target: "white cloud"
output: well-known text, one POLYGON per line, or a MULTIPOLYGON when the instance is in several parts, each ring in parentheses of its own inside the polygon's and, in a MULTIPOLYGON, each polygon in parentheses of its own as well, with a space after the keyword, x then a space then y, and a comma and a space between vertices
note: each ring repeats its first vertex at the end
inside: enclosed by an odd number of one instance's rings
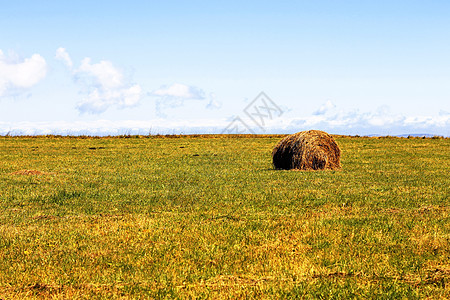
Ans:
POLYGON ((120 108, 124 108, 136 106, 139 102, 141 98, 142 92, 140 85, 134 85, 128 88, 108 89, 98 88, 94 88, 86 95, 83 98, 77 105, 77 109, 81 112, 86 112, 94 114, 99 114, 105 111, 109 108, 113 106, 120 108))
POLYGON ((101 61, 93 65, 90 58, 83 58, 81 65, 76 72, 79 76, 89 76, 94 80, 94 84, 98 85, 106 89, 112 89, 121 88, 123 85, 123 81, 124 79, 122 73, 113 66, 111 62, 107 61, 101 61))
POLYGON ((216 100, 216 95, 214 93, 210 93, 209 100, 209 102, 206 106, 207 109, 220 109, 222 107, 222 103, 216 100))
MULTIPOLYGON (((82 99, 78 103, 76 107, 82 113, 100 114, 112 107, 116 107, 120 109, 133 107, 139 104, 143 94, 140 85, 136 84, 133 85, 128 83, 121 71, 116 68, 110 61, 103 60, 98 63, 92 63, 90 58, 84 58, 79 68, 72 70, 72 72, 75 82, 79 84, 81 88, 82 99)), ((73 65, 70 56, 64 48, 58 48, 55 57, 64 62, 71 70, 73 65)))
POLYGON ((32 56, 21 61, 14 57, 6 57, 0 49, 0 96, 8 95, 11 92, 18 90, 30 88, 35 85, 45 77, 47 72, 47 65, 45 59, 38 54, 33 54, 32 56))
POLYGON ((55 58, 64 62, 67 67, 71 68, 73 67, 73 63, 70 57, 65 48, 60 47, 60 48, 57 49, 56 52, 55 58))
POLYGON ((329 99, 327 102, 322 105, 319 109, 312 113, 315 115, 322 115, 326 113, 331 111, 336 108, 335 104, 333 104, 329 99))
POLYGON ((184 85, 184 84, 175 83, 169 86, 162 86, 160 89, 153 91, 152 95, 162 97, 167 100, 170 99, 178 99, 189 100, 187 99, 196 100, 201 100, 205 98, 203 90, 193 86, 184 85))
POLYGON ((210 109, 217 109, 221 107, 222 103, 216 100, 216 97, 214 93, 210 93, 209 99, 207 99, 203 90, 197 87, 178 83, 175 83, 169 86, 165 85, 152 92, 148 95, 156 98, 156 112, 159 117, 166 117, 165 113, 167 109, 171 109, 184 106, 186 103, 186 101, 198 100, 199 101, 209 100, 205 107, 205 108, 210 109))
POLYGON ((156 98, 156 112, 159 117, 166 117, 165 111, 170 108, 175 108, 183 106, 187 100, 204 100, 205 98, 203 90, 194 86, 192 86, 176 83, 169 86, 163 86, 153 92, 149 93, 149 95, 156 98))
POLYGON ((450 112, 444 111, 445 110, 440 110, 439 113, 440 116, 443 116, 450 115, 450 112))

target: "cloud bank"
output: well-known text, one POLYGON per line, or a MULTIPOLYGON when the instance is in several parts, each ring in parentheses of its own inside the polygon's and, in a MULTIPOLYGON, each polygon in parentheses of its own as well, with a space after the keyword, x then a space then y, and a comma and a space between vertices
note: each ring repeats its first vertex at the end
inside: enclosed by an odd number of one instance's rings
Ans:
MULTIPOLYGON (((323 130, 333 134, 356 135, 384 135, 425 134, 450 137, 450 113, 442 112, 435 116, 416 116, 410 117, 389 113, 388 109, 383 107, 374 112, 342 111, 334 108, 320 115, 314 114, 306 117, 296 118, 281 117, 265 122, 264 132, 249 119, 242 119, 245 125, 240 128, 245 133, 292 133, 304 130, 315 129, 323 130)), ((222 133, 235 119, 231 118, 215 119, 199 119, 173 120, 161 118, 149 121, 114 121, 104 120, 81 122, 0 122, 0 135, 37 135, 50 134, 73 135, 96 135, 149 134, 202 134, 222 133)))
POLYGON ((9 57, 5 56, 3 52, 0 49, 0 97, 10 95, 30 88, 35 85, 45 77, 47 72, 47 65, 45 59, 38 54, 34 54, 29 58, 22 60, 19 59, 13 55, 9 57))
POLYGON ((381 107, 373 112, 362 112, 358 110, 349 111, 339 110, 333 105, 323 105, 329 108, 325 110, 318 109, 312 116, 300 118, 281 120, 273 120, 269 127, 273 128, 279 132, 288 132, 312 129, 318 129, 338 134, 359 135, 392 135, 415 134, 428 134, 435 135, 450 136, 450 115, 441 114, 434 116, 407 116, 391 113, 388 107, 381 107))
POLYGON ((123 73, 119 70, 109 61, 103 60, 97 63, 92 63, 91 58, 84 58, 78 68, 74 69, 72 60, 67 52, 64 48, 58 48, 56 52, 55 58, 62 61, 72 72, 74 81, 80 86, 80 93, 83 95, 81 100, 78 102, 76 107, 81 113, 100 114, 112 107, 122 109, 136 106, 140 102, 143 93, 139 84, 131 84, 126 81, 123 73))

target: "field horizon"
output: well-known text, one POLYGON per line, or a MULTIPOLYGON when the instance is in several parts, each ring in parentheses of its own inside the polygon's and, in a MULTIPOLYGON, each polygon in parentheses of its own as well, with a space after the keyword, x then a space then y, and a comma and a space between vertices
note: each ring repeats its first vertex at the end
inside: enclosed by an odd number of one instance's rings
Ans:
MULTIPOLYGON (((184 137, 188 138, 191 137, 211 137, 234 138, 241 137, 239 138, 247 137, 262 138, 266 137, 277 138, 289 135, 291 133, 237 133, 235 134, 209 133, 165 134, 161 133, 137 134, 128 134, 130 133, 108 135, 76 134, 78 135, 62 134, 38 134, 34 135, 22 134, 16 135, 9 133, 0 135, 0 138, 83 138, 139 138, 184 137)), ((410 133, 412 134, 383 135, 385 134, 346 134, 328 133, 334 137, 351 137, 374 138, 435 138, 450 139, 450 136, 426 133, 420 134, 410 133)))

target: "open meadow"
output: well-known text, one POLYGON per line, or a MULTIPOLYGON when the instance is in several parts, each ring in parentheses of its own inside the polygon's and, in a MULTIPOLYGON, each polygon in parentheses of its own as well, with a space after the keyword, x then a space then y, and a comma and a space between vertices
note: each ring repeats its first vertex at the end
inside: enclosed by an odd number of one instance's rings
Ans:
POLYGON ((252 298, 259 299, 288 298, 375 298, 379 299, 406 298, 450 298, 450 138, 397 138, 335 137, 342 151, 342 171, 285 171, 273 169, 271 151, 282 136, 167 136, 98 138, 84 137, 0 137, 0 299, 45 298, 65 299, 128 298, 202 298, 221 299, 252 298))

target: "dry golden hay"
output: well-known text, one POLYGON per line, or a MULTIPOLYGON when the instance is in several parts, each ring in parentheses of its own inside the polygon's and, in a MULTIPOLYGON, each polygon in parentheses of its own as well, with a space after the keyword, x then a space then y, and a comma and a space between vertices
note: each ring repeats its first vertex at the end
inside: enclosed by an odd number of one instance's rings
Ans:
POLYGON ((321 170, 326 169, 337 170, 341 169, 340 160, 340 149, 332 136, 325 132, 317 130, 310 130, 296 133, 283 138, 274 149, 272 153, 273 159, 273 164, 276 169, 285 169, 314 170, 321 170))
POLYGON ((22 171, 17 171, 10 174, 13 175, 53 175, 56 173, 48 172, 44 172, 36 170, 20 170, 22 171))

